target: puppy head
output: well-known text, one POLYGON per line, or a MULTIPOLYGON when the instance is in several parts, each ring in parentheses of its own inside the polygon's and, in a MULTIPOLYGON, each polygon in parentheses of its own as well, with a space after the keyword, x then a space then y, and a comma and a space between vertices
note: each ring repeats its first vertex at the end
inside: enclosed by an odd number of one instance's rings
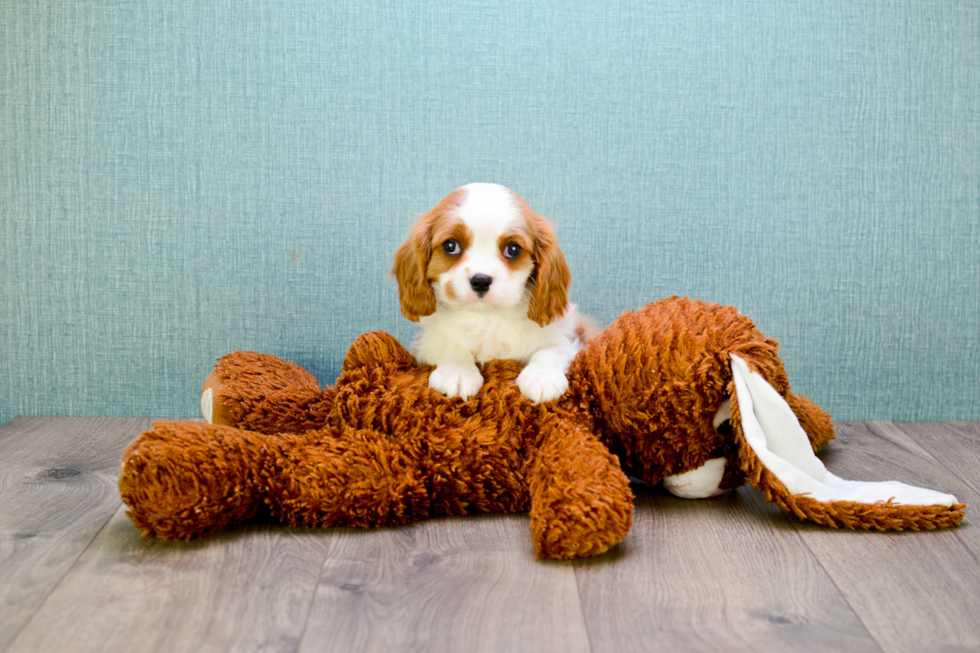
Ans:
POLYGON ((528 317, 543 326, 562 315, 566 307, 570 273, 549 220, 533 212, 525 201, 514 192, 496 184, 470 184, 454 191, 418 220, 409 237, 396 251, 392 273, 398 280, 402 314, 412 321, 433 313, 439 304, 455 308, 467 307, 473 310, 507 309, 528 302, 528 317))

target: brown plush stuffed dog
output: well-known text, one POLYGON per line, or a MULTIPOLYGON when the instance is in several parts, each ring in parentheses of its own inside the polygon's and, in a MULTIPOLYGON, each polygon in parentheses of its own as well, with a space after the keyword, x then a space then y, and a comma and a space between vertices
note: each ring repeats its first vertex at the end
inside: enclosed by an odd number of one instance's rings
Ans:
POLYGON ((863 483, 838 479, 812 453, 834 437, 830 417, 807 399, 792 394, 775 342, 761 335, 750 320, 732 309, 674 297, 625 314, 591 342, 571 363, 568 391, 556 401, 534 407, 513 383, 521 367, 512 361, 492 361, 482 368, 485 384, 475 397, 448 399, 426 386, 431 366, 419 366, 394 338, 380 331, 359 337, 351 346, 336 385, 322 390, 312 376, 294 364, 261 354, 241 352, 222 357, 203 388, 202 407, 211 424, 160 422, 129 445, 122 458, 120 490, 134 524, 144 535, 187 540, 251 518, 263 505, 282 522, 311 526, 400 524, 438 515, 529 511, 535 551, 539 557, 566 558, 601 553, 623 539, 631 525, 632 495, 627 475, 666 486, 680 496, 701 497, 748 482, 784 509, 827 526, 886 530, 931 529, 960 523, 965 507, 952 496, 895 482, 863 483))

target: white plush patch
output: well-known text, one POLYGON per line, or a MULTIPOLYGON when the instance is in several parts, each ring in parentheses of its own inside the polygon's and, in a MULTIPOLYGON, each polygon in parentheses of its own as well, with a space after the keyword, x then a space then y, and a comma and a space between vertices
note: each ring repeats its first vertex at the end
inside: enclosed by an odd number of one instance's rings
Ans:
POLYGON ((722 493, 719 487, 724 475, 727 458, 721 457, 710 459, 700 467, 681 474, 664 477, 663 486, 672 494, 681 498, 694 499, 708 498, 722 493))
POLYGON ((717 431, 720 425, 731 418, 731 399, 727 397, 716 412, 712 423, 714 430, 717 431))
POLYGON ((207 423, 212 423, 213 405, 213 393, 211 388, 208 388, 202 392, 200 401, 202 414, 207 423))
POLYGON ((794 494, 806 494, 821 502, 846 501, 869 504, 892 499, 899 505, 937 505, 950 506, 957 502, 954 496, 923 488, 907 485, 896 481, 866 482, 845 480, 831 474, 814 454, 808 438, 789 405, 758 373, 750 371, 745 361, 734 355, 730 356, 742 421, 742 429, 746 440, 764 466, 771 472, 794 494))

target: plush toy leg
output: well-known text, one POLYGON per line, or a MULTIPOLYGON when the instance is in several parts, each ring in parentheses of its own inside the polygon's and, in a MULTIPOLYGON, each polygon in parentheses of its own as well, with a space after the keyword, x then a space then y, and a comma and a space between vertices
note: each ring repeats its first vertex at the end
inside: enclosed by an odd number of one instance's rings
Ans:
POLYGON ((768 499, 799 516, 828 526, 884 530, 931 529, 953 525, 962 521, 964 506, 951 495, 894 481, 864 482, 845 480, 830 473, 813 453, 813 447, 790 406, 758 373, 750 370, 748 363, 732 354, 731 362, 735 388, 732 405, 732 422, 743 468, 751 485, 763 491, 768 499))
MULTIPOLYGON (((208 423, 230 426, 268 434, 291 432, 297 433, 323 427, 337 392, 335 387, 320 388, 318 381, 308 372, 299 366, 273 356, 249 351, 237 351, 221 357, 203 385, 200 399, 202 414, 208 423)), ((383 366, 416 367, 415 358, 393 337, 381 330, 359 336, 352 344, 343 363, 343 372, 350 372, 362 367, 383 366)))
POLYGON ((267 434, 286 432, 300 432, 322 426, 331 407, 336 392, 334 388, 321 389, 316 379, 301 367, 273 356, 254 352, 240 351, 222 356, 202 387, 201 400, 202 415, 209 423, 235 427, 267 434))
POLYGON ((528 478, 531 496, 530 522, 536 557, 565 559, 602 553, 625 537, 631 527, 633 493, 617 459, 592 435, 565 418, 549 415, 542 424, 541 443, 531 462, 528 478))
POLYGON ((172 539, 188 539, 207 535, 225 526, 246 521, 265 503, 272 515, 295 526, 372 526, 407 523, 428 517, 479 512, 516 512, 528 509, 528 491, 517 448, 489 428, 462 426, 431 431, 419 429, 425 440, 409 438, 394 443, 388 435, 370 430, 319 431, 273 436, 221 426, 186 422, 159 422, 129 445, 122 457, 119 488, 131 519, 144 535, 172 539))
POLYGON ((339 526, 364 527, 408 523, 430 515, 429 499, 425 477, 415 456, 379 433, 365 430, 350 430, 335 438, 326 433, 306 441, 299 441, 285 450, 284 458, 274 471, 269 502, 273 516, 293 525, 322 527, 339 526))
POLYGON ((119 481, 120 494, 134 523, 144 536, 154 536, 166 539, 189 539, 209 534, 229 524, 245 521, 254 515, 261 504, 262 494, 258 477, 269 444, 267 436, 226 427, 186 422, 159 422, 129 445, 123 453, 119 481))
POLYGON ((417 430, 395 439, 391 435, 367 429, 348 429, 341 433, 313 432, 295 436, 283 436, 282 458, 271 472, 268 502, 273 515, 293 525, 366 527, 409 523, 431 517, 486 512, 516 512, 528 509, 528 496, 526 482, 521 472, 518 448, 501 438, 494 428, 466 425, 429 430, 429 424, 421 423, 417 430))

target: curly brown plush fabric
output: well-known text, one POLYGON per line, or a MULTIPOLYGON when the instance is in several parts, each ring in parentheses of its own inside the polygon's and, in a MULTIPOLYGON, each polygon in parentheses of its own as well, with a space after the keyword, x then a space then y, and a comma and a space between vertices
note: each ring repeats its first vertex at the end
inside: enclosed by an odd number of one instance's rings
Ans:
POLYGON ((734 400, 730 427, 715 429, 711 422, 725 398, 736 396, 729 359, 733 353, 751 364, 788 403, 816 450, 834 437, 830 417, 806 398, 793 395, 775 343, 734 309, 674 297, 626 314, 592 340, 570 365, 568 391, 557 401, 533 407, 514 385, 521 366, 512 361, 493 361, 483 366, 484 387, 470 400, 444 398, 426 385, 431 366, 420 366, 396 340, 382 331, 364 335, 353 342, 336 385, 321 390, 313 377, 294 364, 253 352, 237 352, 221 358, 205 386, 213 395, 213 424, 159 422, 124 451, 119 488, 135 526, 148 536, 187 540, 248 519, 263 507, 285 523, 309 526, 373 526, 405 523, 440 515, 529 511, 535 553, 541 558, 568 558, 601 553, 621 540, 631 528, 632 496, 627 474, 650 483, 702 466, 709 459, 724 456, 728 461, 721 488, 737 487, 746 479, 784 509, 819 523, 852 528, 936 528, 960 522, 963 506, 828 505, 789 492, 757 459, 741 434, 734 400))
MULTIPOLYGON (((862 503, 847 501, 821 502, 810 497, 789 492, 783 483, 759 461, 750 448, 742 431, 738 401, 732 401, 732 422, 739 451, 748 484, 762 492, 766 500, 777 504, 780 508, 797 516, 833 528, 861 529, 882 531, 929 530, 957 525, 963 520, 966 504, 955 503, 951 506, 913 506, 896 504, 892 502, 862 503)), ((738 396, 733 385, 732 390, 733 396, 738 396)))
POLYGON ((469 401, 449 400, 427 387, 428 366, 422 366, 390 336, 381 332, 363 335, 351 347, 336 387, 310 393, 310 376, 295 366, 251 351, 223 356, 216 368, 222 412, 249 430, 202 424, 161 422, 131 444, 124 454, 119 488, 142 534, 180 540, 206 535, 226 525, 250 518, 264 502, 273 515, 289 524, 311 526, 368 526, 405 523, 439 515, 530 511, 535 547, 540 557, 563 558, 600 553, 623 538, 631 526, 632 496, 628 479, 595 435, 550 406, 535 407, 523 398, 514 382, 521 367, 512 361, 494 361, 484 366, 485 388, 469 401), (316 419, 318 428, 295 433, 277 432, 284 428, 309 426, 316 419), (295 383, 295 393, 284 390, 295 383))

